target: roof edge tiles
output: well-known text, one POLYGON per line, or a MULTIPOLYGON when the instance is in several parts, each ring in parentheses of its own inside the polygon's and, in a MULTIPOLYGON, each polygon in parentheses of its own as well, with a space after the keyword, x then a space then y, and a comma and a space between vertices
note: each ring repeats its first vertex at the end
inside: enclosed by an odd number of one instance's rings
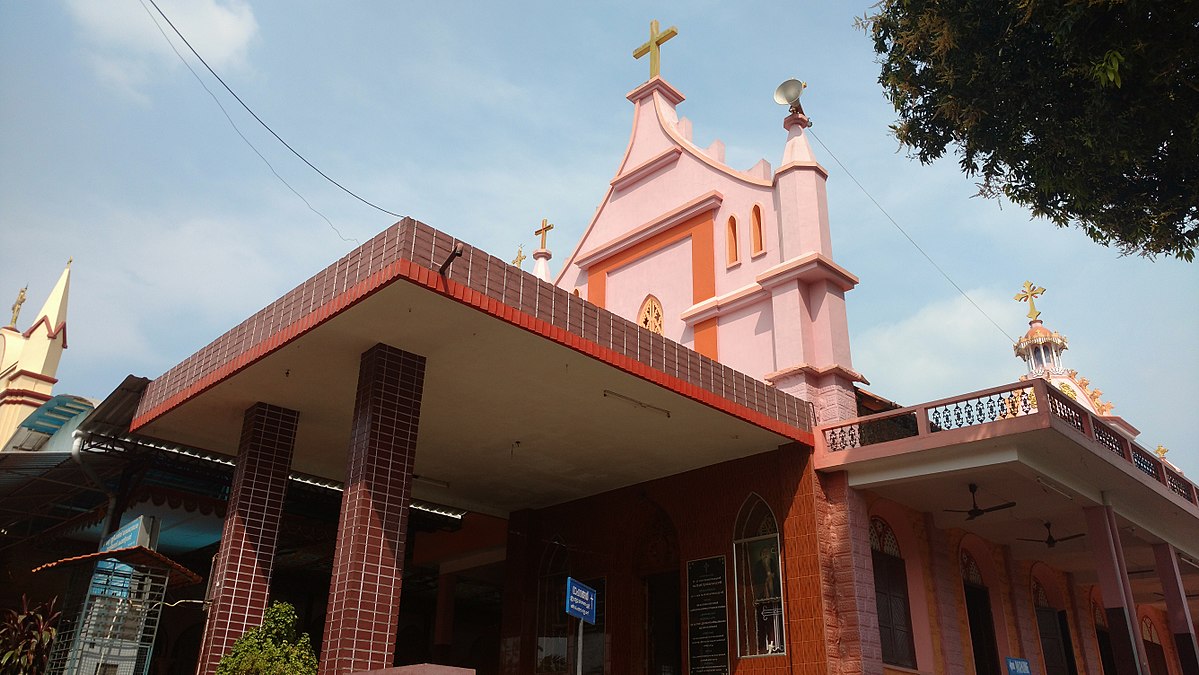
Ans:
POLYGON ((134 431, 231 376, 392 283, 402 280, 419 285, 709 406, 811 446, 813 442, 810 404, 637 325, 412 218, 404 218, 255 314, 148 384, 131 425, 134 431), (460 243, 463 254, 442 277, 437 271, 460 243))

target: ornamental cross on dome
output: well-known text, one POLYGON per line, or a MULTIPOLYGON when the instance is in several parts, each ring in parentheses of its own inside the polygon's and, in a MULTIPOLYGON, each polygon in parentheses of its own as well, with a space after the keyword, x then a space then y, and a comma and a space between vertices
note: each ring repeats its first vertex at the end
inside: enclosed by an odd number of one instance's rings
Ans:
POLYGON ((1035 287, 1031 282, 1026 280, 1023 285, 1022 290, 1014 296, 1014 300, 1022 302, 1028 302, 1029 306, 1029 312, 1027 316, 1029 319, 1035 321, 1039 316, 1040 312, 1035 309, 1034 299, 1041 296, 1047 290, 1042 287, 1035 287))
POLYGON ((534 232, 535 235, 539 235, 541 237, 540 244, 540 249, 547 249, 547 244, 546 239, 548 232, 554 228, 554 224, 548 224, 548 219, 543 219, 541 223, 542 227, 534 232))
POLYGON ((648 53, 650 57, 650 79, 660 76, 660 46, 667 41, 678 34, 677 28, 673 25, 660 33, 658 20, 652 20, 650 24, 650 39, 632 52, 635 59, 639 59, 648 53))

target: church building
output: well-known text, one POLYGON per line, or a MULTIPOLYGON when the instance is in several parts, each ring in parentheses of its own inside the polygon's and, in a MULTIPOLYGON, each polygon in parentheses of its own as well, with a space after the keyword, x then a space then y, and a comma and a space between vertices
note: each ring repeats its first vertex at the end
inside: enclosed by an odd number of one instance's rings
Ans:
MULTIPOLYGON (((1196 485, 1164 457, 1137 444, 1137 433, 1064 358, 1068 339, 1044 325, 1034 304, 1046 290, 1027 282, 1016 298, 1027 303, 1030 328, 1014 347, 1012 383, 904 408, 868 390, 852 362, 847 313, 857 277, 835 261, 824 168, 809 144, 799 82, 789 91, 776 167, 764 159, 746 170, 726 165, 723 143, 695 146, 682 94, 661 76, 661 45, 678 33, 654 24, 636 56, 649 56, 650 78, 631 90, 630 140, 593 218, 556 273, 550 272, 552 224, 543 221, 532 274, 410 217, 396 223, 151 381, 131 378, 78 424, 83 444, 156 460, 141 489, 110 473, 112 528, 144 509, 159 508, 166 539, 172 514, 208 504, 211 536, 199 550, 211 560, 192 660, 180 657, 169 671, 211 675, 238 637, 259 623, 273 597, 294 601, 319 647, 321 675, 346 675, 428 663, 422 673, 651 674, 1198 675, 1199 655, 1193 616, 1199 611, 1199 501, 1196 485), (227 476, 220 490, 214 478, 163 479, 183 464, 196 476, 227 476), (574 597, 589 605, 586 621, 566 612, 574 597)), ((45 404, 53 372, 8 366, 0 406, 45 404)), ((62 312, 4 337, 65 334, 65 272, 62 312)))

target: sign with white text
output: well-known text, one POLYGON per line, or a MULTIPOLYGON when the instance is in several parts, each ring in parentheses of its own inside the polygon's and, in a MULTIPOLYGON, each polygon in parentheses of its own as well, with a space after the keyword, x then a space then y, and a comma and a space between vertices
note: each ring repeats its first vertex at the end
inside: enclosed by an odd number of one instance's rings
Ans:
POLYGON ((1029 661, 1022 658, 1006 657, 1007 675, 1031 675, 1031 671, 1029 661))
POLYGON ((594 624, 596 619, 597 595, 596 590, 570 577, 567 577, 566 605, 565 610, 568 615, 578 618, 589 624, 594 624))

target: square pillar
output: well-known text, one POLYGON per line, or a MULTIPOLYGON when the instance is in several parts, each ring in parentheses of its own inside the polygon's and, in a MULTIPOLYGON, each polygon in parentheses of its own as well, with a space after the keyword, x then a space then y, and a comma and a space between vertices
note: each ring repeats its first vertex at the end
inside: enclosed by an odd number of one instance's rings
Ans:
POLYGON ((1199 675, 1199 647, 1193 622, 1188 606, 1185 588, 1182 583, 1176 551, 1170 543, 1154 544, 1155 564, 1165 599, 1169 626, 1177 649, 1179 662, 1185 675, 1199 675))
POLYGON ((425 369, 425 358, 380 343, 362 354, 352 427, 345 487, 341 509, 320 666, 320 675, 342 675, 392 666, 401 591, 409 505, 425 369))
POLYGON ((298 420, 298 412, 258 402, 246 410, 231 491, 219 549, 211 574, 211 596, 197 671, 198 675, 212 675, 221 659, 242 634, 262 623, 267 605, 270 581, 298 420))
POLYGON ((1136 611, 1135 604, 1127 590, 1127 578, 1123 572, 1124 566, 1123 554, 1117 531, 1113 528, 1114 515, 1108 505, 1083 508, 1087 524, 1088 542, 1095 562, 1118 675, 1147 675, 1148 671, 1141 667, 1142 662, 1139 627, 1135 621, 1136 611))
POLYGON ((961 629, 963 618, 957 600, 961 585, 958 557, 952 553, 947 533, 937 528, 932 513, 923 514, 929 553, 928 557, 932 579, 933 594, 936 602, 936 615, 934 639, 939 641, 937 648, 946 673, 966 672, 965 652, 961 629))
POLYGON ((817 515, 822 536, 818 542, 824 617, 824 634, 830 675, 883 675, 883 665, 869 535, 869 518, 866 503, 861 493, 849 486, 847 472, 817 473, 817 515))

